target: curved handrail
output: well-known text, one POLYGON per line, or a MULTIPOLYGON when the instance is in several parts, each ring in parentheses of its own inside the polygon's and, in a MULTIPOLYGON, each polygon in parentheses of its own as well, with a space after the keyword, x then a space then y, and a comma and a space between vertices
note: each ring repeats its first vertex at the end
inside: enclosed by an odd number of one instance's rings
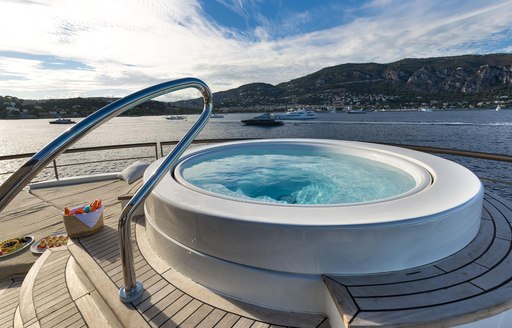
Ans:
POLYGON ((130 220, 135 210, 146 198, 165 173, 175 162, 207 122, 212 111, 212 95, 210 90, 204 82, 195 78, 183 78, 158 84, 131 94, 108 105, 96 111, 60 135, 35 154, 0 186, 0 213, 21 190, 41 171, 54 159, 72 145, 93 130, 109 120, 146 101, 165 94, 187 88, 195 88, 200 92, 204 100, 203 110, 198 120, 150 178, 138 191, 123 210, 119 222, 119 234, 125 287, 120 289, 120 296, 123 301, 129 301, 142 294, 142 285, 135 282, 135 275, 131 245, 130 230, 130 220), (123 247, 131 247, 128 251, 123 247), (136 289, 137 285, 141 288, 136 289))
POLYGON ((204 102, 204 106, 202 114, 193 126, 173 149, 156 170, 134 195, 123 209, 119 220, 118 227, 119 244, 120 248, 123 271, 124 286, 119 289, 119 296, 122 302, 130 302, 140 297, 143 291, 141 282, 136 281, 133 254, 133 250, 131 242, 131 232, 130 223, 133 216, 139 206, 144 202, 156 185, 164 176, 168 172, 175 166, 179 158, 207 122, 212 111, 212 95, 207 87, 203 94, 204 102))

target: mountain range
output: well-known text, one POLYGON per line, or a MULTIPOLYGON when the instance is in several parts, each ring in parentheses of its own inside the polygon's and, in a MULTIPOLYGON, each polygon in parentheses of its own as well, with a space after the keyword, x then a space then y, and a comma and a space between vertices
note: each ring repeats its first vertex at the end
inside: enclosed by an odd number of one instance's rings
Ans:
MULTIPOLYGON (((255 111, 281 111, 296 107, 307 107, 317 109, 381 109, 398 110, 427 107, 440 109, 461 108, 495 108, 498 104, 503 108, 512 108, 512 54, 488 54, 430 58, 408 58, 387 64, 371 63, 350 63, 324 68, 308 75, 275 85, 264 83, 252 83, 243 85, 237 88, 213 93, 215 111, 226 112, 255 111)), ((0 118, 29 118, 62 116, 73 117, 84 117, 117 99, 100 97, 38 100, 25 100, 10 96, 0 96, 0 118)), ((147 101, 122 115, 164 115, 180 113, 197 113, 202 106, 202 98, 173 102, 147 101)))
MULTIPOLYGON (((358 106, 362 107, 375 106, 418 106, 423 105, 464 102, 469 104, 487 101, 492 103, 497 97, 503 99, 512 98, 512 54, 488 54, 430 58, 408 58, 387 64, 371 63, 349 63, 325 68, 305 76, 275 85, 264 83, 250 83, 237 88, 214 93, 214 106, 226 110, 248 110, 256 108, 305 105, 314 106, 358 106)), ((179 107, 188 108, 200 106, 202 99, 194 99, 174 103, 179 107)))

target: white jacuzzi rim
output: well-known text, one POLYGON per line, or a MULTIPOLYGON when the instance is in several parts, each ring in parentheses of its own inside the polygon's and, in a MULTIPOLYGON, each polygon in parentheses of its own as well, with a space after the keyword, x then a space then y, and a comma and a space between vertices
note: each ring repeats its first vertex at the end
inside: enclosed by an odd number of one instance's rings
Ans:
POLYGON ((178 164, 173 171, 173 176, 176 181, 186 187, 195 191, 214 197, 224 198, 229 200, 267 205, 268 204, 289 207, 328 207, 360 205, 383 202, 405 197, 418 192, 428 187, 432 182, 432 176, 428 170, 422 165, 410 160, 406 157, 400 156, 390 153, 381 152, 377 155, 374 151, 370 152, 366 149, 345 144, 341 148, 339 143, 324 139, 316 139, 304 142, 305 139, 263 139, 248 143, 242 141, 204 146, 200 150, 191 152, 181 158, 178 164), (211 154, 248 148, 255 146, 258 147, 266 146, 271 143, 274 151, 278 146, 288 150, 291 147, 303 147, 314 148, 315 151, 322 151, 352 156, 382 163, 400 170, 409 175, 415 182, 415 186, 407 191, 388 197, 365 201, 350 203, 328 204, 293 204, 261 201, 254 199, 229 196, 216 193, 209 191, 195 185, 187 180, 183 175, 183 171, 190 162, 195 163, 203 157, 207 157, 211 154))
MULTIPOLYGON (((244 143, 276 142, 281 141, 317 142, 321 141, 341 145, 354 146, 406 158, 410 161, 422 166, 432 175, 433 180, 429 187, 409 196, 388 201, 365 204, 326 206, 286 206, 270 203, 253 203, 216 197, 201 193, 181 185, 169 174, 165 175, 160 183, 155 187, 152 194, 162 200, 172 202, 173 206, 210 216, 250 223, 251 222, 295 226, 323 227, 327 226, 336 227, 367 228, 372 225, 391 224, 414 224, 414 221, 437 220, 439 213, 450 211, 472 201, 483 193, 483 186, 476 176, 463 166, 436 156, 404 148, 379 144, 351 141, 323 139, 257 139, 223 143, 221 145, 244 143), (350 218, 349 220, 340 220, 339 217, 350 218)), ((144 180, 148 179, 163 159, 159 159, 149 166, 144 175, 144 180)), ((190 148, 181 158, 185 158, 212 145, 190 148)))

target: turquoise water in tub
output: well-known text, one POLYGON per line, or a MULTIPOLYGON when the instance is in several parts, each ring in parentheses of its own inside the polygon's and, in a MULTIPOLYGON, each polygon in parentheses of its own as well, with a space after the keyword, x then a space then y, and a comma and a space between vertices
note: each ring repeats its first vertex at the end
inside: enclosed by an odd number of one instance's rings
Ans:
POLYGON ((215 194, 241 199, 273 203, 314 205, 347 204, 374 201, 399 195, 410 190, 416 186, 416 181, 410 174, 396 167, 380 162, 359 157, 337 153, 313 152, 305 150, 260 150, 250 151, 246 149, 241 151, 215 152, 190 159, 181 169, 182 176, 189 183, 199 188, 215 194))

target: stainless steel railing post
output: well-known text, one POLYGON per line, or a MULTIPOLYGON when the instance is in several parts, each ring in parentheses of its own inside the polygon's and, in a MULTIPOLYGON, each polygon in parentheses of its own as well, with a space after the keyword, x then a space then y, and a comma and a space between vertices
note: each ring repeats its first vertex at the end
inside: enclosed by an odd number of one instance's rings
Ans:
POLYGON ((134 262, 132 251, 130 222, 136 210, 145 200, 160 180, 173 169, 182 153, 183 153, 207 122, 212 111, 212 96, 208 88, 204 88, 201 92, 204 99, 204 106, 203 111, 199 118, 193 126, 173 149, 147 181, 142 185, 127 204, 123 210, 118 225, 119 242, 123 271, 124 287, 120 288, 119 295, 122 302, 130 302, 136 299, 142 295, 143 290, 141 282, 136 281, 134 262))

